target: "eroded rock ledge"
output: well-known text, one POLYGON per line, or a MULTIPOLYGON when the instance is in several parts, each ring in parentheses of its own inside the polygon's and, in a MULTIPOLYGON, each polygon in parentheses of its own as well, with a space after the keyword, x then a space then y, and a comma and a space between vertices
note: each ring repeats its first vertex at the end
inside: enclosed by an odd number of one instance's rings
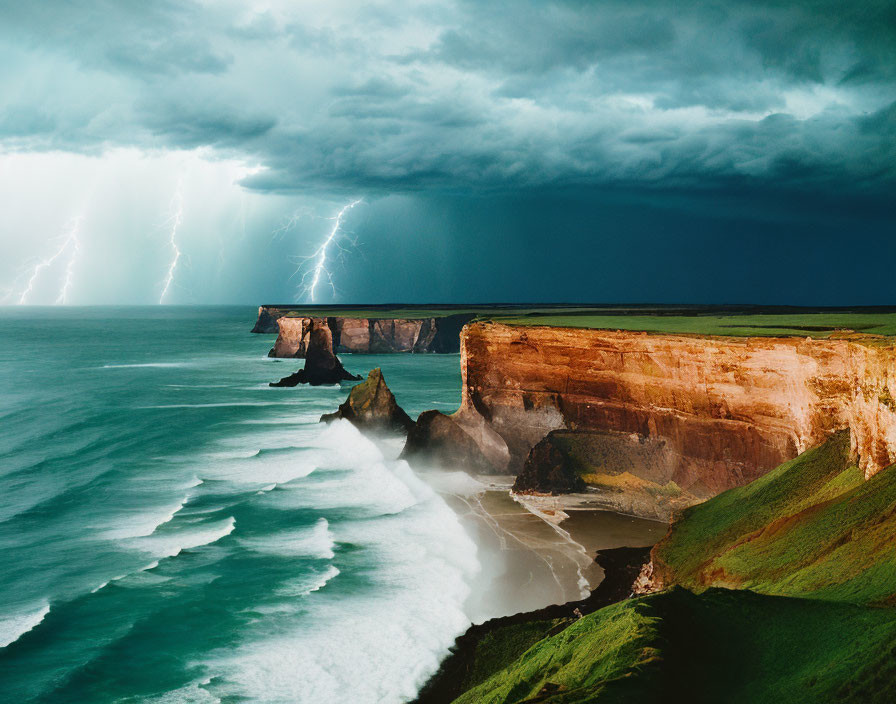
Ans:
POLYGON ((485 462, 495 474, 521 474, 531 450, 552 430, 581 431, 617 434, 599 441, 603 448, 589 474, 596 475, 596 485, 625 481, 646 489, 679 492, 691 503, 747 483, 823 440, 834 430, 851 428, 852 450, 867 478, 896 460, 896 353, 892 339, 719 338, 474 322, 464 328, 461 338, 463 389, 461 409, 449 418, 451 431, 462 430, 479 457, 466 463, 485 462), (637 465, 644 471, 629 478, 619 476, 637 465))
MULTIPOLYGON (((448 316, 417 319, 403 318, 356 318, 334 317, 322 318, 331 329, 335 353, 422 353, 427 352, 444 353, 459 352, 459 330, 474 316, 470 315, 448 315, 448 316)), ((302 358, 307 352, 308 336, 312 318, 295 316, 278 316, 278 312, 261 308, 254 332, 278 332, 278 336, 268 356, 279 358, 302 358)))
POLYGON ((323 423, 344 418, 363 430, 401 432, 406 434, 414 427, 414 422, 397 403, 393 394, 386 384, 380 367, 369 371, 367 379, 360 384, 353 386, 347 399, 334 413, 324 414, 320 419, 323 423))

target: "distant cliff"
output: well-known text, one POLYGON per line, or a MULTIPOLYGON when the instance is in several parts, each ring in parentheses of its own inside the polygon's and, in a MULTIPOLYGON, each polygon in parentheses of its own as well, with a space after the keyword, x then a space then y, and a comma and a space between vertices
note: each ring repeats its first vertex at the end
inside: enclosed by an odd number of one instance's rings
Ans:
POLYGON ((607 441, 589 440, 584 480, 621 497, 647 488, 656 495, 684 493, 692 503, 750 481, 826 439, 835 430, 851 428, 852 452, 867 478, 896 461, 896 357, 893 340, 882 338, 826 339, 697 337, 569 328, 472 323, 462 333, 462 408, 451 417, 470 437, 496 473, 520 474, 533 447, 551 431, 560 429, 606 433, 607 441))
MULTIPOLYGON (((474 316, 462 314, 415 319, 401 318, 365 318, 327 317, 326 321, 332 332, 335 353, 387 353, 412 352, 457 353, 460 347, 459 336, 461 328, 474 316)), ((304 357, 311 318, 294 316, 282 316, 273 321, 279 336, 268 356, 282 358, 304 357)), ((261 308, 256 328, 268 329, 271 319, 279 312, 273 309, 261 308)))
POLYGON ((252 333, 269 334, 276 334, 279 332, 277 322, 279 318, 288 313, 290 309, 284 306, 260 306, 258 310, 258 316, 255 324, 251 331, 252 333))

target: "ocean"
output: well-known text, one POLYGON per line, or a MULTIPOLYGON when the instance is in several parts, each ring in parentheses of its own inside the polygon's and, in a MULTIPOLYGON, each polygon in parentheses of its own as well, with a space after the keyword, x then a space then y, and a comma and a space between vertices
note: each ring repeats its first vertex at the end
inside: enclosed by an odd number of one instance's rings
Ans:
MULTIPOLYGON (((273 337, 250 334, 256 309, 245 307, 0 308, 0 697, 4 701, 65 702, 400 702, 411 698, 470 620, 463 607, 481 567, 476 545, 444 499, 397 458, 401 441, 368 439, 344 420, 326 426, 317 420, 344 400, 348 387, 269 388, 266 384, 298 368, 302 361, 267 359, 273 337)), ((461 398, 458 355, 343 355, 345 368, 360 375, 379 365, 401 404, 412 416, 428 408, 453 410, 461 398)))

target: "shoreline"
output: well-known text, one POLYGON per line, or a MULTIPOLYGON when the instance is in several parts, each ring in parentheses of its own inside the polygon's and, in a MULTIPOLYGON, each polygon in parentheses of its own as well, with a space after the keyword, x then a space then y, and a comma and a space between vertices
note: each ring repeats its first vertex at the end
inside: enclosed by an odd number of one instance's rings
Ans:
POLYGON ((549 497, 546 502, 510 493, 513 476, 472 475, 441 470, 417 471, 419 476, 432 486, 456 513, 477 546, 481 572, 472 580, 465 608, 472 624, 458 636, 429 680, 421 688, 413 701, 419 704, 449 703, 464 690, 457 689, 473 664, 479 643, 496 630, 543 618, 562 619, 564 623, 573 623, 575 608, 583 614, 629 596, 631 586, 654 545, 667 533, 668 523, 625 515, 592 505, 581 505, 580 497, 549 497))
MULTIPOLYGON (((512 477, 478 476, 477 480, 485 489, 474 497, 445 496, 451 505, 459 499, 467 505, 466 525, 473 521, 487 527, 488 531, 479 530, 473 537, 486 559, 503 563, 505 571, 496 578, 490 573, 491 583, 473 586, 492 593, 478 595, 481 601, 502 600, 497 610, 492 602, 490 612, 504 616, 583 599, 599 586, 604 577, 604 571, 594 558, 598 552, 612 549, 650 547, 667 533, 669 523, 619 513, 599 506, 582 505, 579 497, 549 497, 547 501, 532 501, 532 497, 510 493, 512 477)), ((474 591, 467 607, 476 607, 477 595, 474 591)), ((472 618, 474 625, 488 618, 472 618)))
POLYGON ((448 704, 469 689, 471 678, 475 677, 476 666, 481 648, 488 648, 489 639, 498 639, 515 630, 538 624, 554 623, 548 634, 553 635, 560 632, 583 616, 631 596, 631 586, 650 556, 650 547, 631 548, 622 547, 598 551, 595 561, 606 576, 586 598, 561 604, 553 604, 539 609, 491 619, 481 624, 475 624, 457 638, 448 655, 442 661, 439 668, 423 686, 410 704, 448 704))

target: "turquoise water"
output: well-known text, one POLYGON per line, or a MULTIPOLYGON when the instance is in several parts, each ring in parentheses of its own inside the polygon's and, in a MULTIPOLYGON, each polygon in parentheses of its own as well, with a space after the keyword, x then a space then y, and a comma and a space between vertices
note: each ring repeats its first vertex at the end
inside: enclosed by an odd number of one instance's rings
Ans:
MULTIPOLYGON (((297 362, 266 359, 273 338, 249 334, 254 308, 0 308, 0 690, 4 701, 71 702, 402 701, 412 696, 468 620, 461 609, 478 566, 475 547, 446 503, 397 459, 398 440, 374 442, 343 421, 325 427, 316 420, 344 400, 346 387, 271 389, 265 384, 295 370, 297 362)), ((345 367, 358 374, 380 365, 392 390, 412 416, 428 408, 456 408, 460 385, 457 355, 344 356, 345 367)))

